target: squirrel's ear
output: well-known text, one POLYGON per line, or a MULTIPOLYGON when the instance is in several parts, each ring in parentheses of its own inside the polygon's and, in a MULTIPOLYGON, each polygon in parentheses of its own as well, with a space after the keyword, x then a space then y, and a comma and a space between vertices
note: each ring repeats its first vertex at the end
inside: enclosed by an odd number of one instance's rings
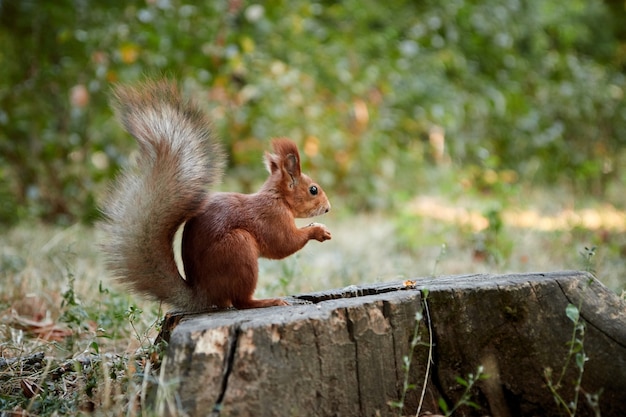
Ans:
POLYGON ((294 182, 298 180, 301 175, 300 159, 298 150, 294 142, 286 138, 277 138, 272 141, 272 146, 275 153, 271 154, 266 152, 265 157, 266 168, 267 168, 271 175, 278 170, 284 170, 286 174, 288 174, 294 182))
POLYGON ((270 152, 265 152, 265 155, 264 160, 266 168, 270 174, 272 174, 278 170, 280 169, 280 164, 277 156, 269 153, 270 152))
POLYGON ((284 157, 284 168, 287 172, 294 180, 300 177, 301 173, 299 158, 296 154, 289 154, 284 157))
POLYGON ((284 156, 282 160, 280 156, 265 152, 265 164, 267 169, 271 175, 279 171, 283 170, 286 175, 291 179, 291 186, 296 185, 299 177, 300 177, 300 164, 297 155, 291 154, 284 156))

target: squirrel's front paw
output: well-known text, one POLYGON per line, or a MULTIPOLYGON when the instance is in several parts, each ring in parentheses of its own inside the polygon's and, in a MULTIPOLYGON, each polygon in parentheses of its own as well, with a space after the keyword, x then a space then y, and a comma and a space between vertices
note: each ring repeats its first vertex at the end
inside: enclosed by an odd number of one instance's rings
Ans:
POLYGON ((310 238, 317 240, 321 242, 331 239, 331 232, 327 229, 325 225, 318 223, 311 223, 308 227, 312 228, 311 235, 310 233, 310 238))

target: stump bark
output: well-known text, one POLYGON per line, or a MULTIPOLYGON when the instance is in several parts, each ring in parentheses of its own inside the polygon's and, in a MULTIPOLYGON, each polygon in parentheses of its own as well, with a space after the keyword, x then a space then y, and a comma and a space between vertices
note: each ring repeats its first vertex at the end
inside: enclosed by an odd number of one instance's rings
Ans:
POLYGON ((566 405, 575 399, 578 385, 577 416, 595 416, 593 394, 599 394, 597 406, 603 416, 626 416, 626 303, 584 271, 528 274, 451 276, 356 287, 295 296, 292 306, 240 311, 231 310, 192 315, 172 315, 164 326, 163 336, 169 343, 162 367, 163 382, 174 386, 178 406, 191 416, 217 415, 230 416, 381 416, 401 414, 390 402, 398 402, 406 391, 402 415, 415 415, 420 403, 422 412, 440 413, 442 401, 451 409, 464 396, 464 382, 481 367, 487 378, 480 379, 469 392, 469 398, 479 409, 461 405, 454 415, 497 416, 565 416, 555 400, 560 396, 566 405), (579 384, 580 369, 570 348, 573 335, 581 341, 586 360, 579 384), (575 324, 565 311, 569 304, 578 308, 585 335, 574 331, 575 324), (546 383, 551 369, 554 384, 563 375, 555 396, 546 383), (404 390, 405 377, 411 386, 404 390))

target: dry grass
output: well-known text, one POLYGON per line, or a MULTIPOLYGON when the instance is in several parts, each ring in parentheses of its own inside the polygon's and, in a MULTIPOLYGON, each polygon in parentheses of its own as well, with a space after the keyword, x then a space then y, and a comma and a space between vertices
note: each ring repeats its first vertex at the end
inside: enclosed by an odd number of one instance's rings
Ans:
MULTIPOLYGON (((0 410, 21 414, 73 414, 95 410, 111 414, 141 415, 147 390, 159 373, 148 372, 159 354, 150 343, 157 330, 155 323, 160 315, 157 305, 125 294, 108 280, 97 250, 98 235, 93 229, 78 225, 66 228, 37 225, 23 225, 5 232, 0 238, 0 272, 2 284, 0 299, 0 410)), ((348 286, 352 284, 431 276, 486 272, 494 273, 575 269, 591 269, 610 288, 618 292, 626 286, 626 240, 623 236, 624 213, 607 204, 585 207, 584 211, 565 207, 530 211, 524 208, 501 210, 478 200, 456 201, 423 197, 407 205, 397 216, 332 214, 318 220, 326 223, 333 233, 333 240, 324 243, 312 242, 298 254, 280 262, 262 260, 258 296, 282 295, 348 286), (596 247, 593 258, 583 257, 586 248, 596 247), (545 227, 551 221, 559 227, 545 227)))

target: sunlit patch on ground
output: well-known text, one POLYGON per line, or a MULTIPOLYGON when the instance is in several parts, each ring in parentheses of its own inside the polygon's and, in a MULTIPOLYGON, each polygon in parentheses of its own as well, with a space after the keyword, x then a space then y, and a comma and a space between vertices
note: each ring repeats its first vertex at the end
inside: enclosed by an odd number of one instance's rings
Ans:
MULTIPOLYGON (((626 212, 617 209, 608 203, 599 207, 578 210, 564 209, 553 215, 545 214, 537 209, 525 209, 507 208, 502 210, 501 215, 502 219, 507 226, 519 228, 532 229, 538 231, 567 231, 577 227, 590 230, 605 230, 617 232, 626 232, 626 212)), ((452 205, 435 196, 421 196, 410 202, 409 211, 415 215, 468 227, 477 232, 486 229, 489 225, 489 219, 480 211, 452 205)))

